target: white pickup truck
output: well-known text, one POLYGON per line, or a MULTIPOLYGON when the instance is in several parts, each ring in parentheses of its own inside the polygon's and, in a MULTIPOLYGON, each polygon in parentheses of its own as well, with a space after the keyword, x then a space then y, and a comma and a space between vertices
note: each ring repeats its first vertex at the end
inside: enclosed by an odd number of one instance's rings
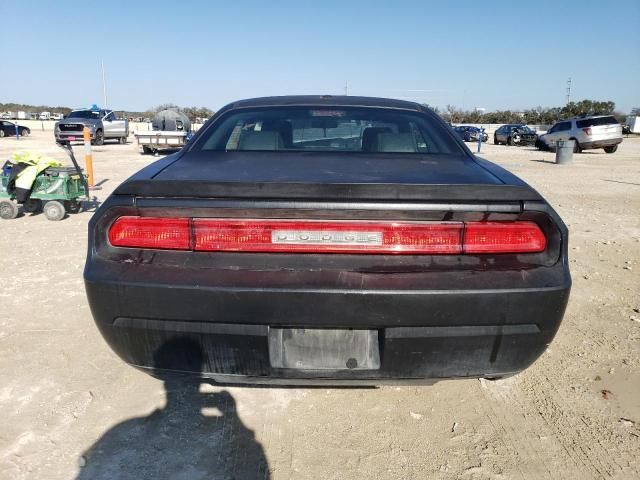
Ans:
POLYGON ((65 144, 74 141, 83 141, 83 130, 85 126, 89 128, 92 145, 102 145, 105 140, 112 139, 118 140, 121 144, 125 144, 129 133, 129 125, 127 119, 118 119, 114 111, 96 108, 92 108, 86 109, 73 110, 68 116, 56 123, 54 131, 57 144, 65 144))

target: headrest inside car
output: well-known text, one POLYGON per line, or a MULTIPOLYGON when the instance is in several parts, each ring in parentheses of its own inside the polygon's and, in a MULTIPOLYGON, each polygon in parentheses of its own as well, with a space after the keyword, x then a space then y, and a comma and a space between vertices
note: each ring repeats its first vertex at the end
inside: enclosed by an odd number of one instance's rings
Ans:
POLYGON ((368 127, 363 130, 362 137, 362 152, 378 152, 378 135, 381 133, 391 133, 391 129, 388 127, 368 127))
POLYGON ((414 135, 411 133, 400 133, 396 134, 392 133, 378 133, 378 152, 417 152, 417 147, 414 135))
POLYGON ((279 133, 275 131, 246 131, 241 135, 238 147, 239 150, 273 151, 283 148, 283 142, 279 133))

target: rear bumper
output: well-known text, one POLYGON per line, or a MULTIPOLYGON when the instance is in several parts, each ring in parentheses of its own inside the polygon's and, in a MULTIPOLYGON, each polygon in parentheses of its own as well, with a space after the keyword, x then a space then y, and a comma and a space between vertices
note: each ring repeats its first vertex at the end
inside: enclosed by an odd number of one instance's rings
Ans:
MULTIPOLYGON (((478 136, 476 135, 473 135, 469 136, 467 141, 473 142, 477 142, 478 140, 478 136)), ((482 138, 482 140, 483 142, 487 142, 488 138, 488 135, 485 134, 482 138)))
POLYGON ((610 139, 597 140, 588 142, 581 143, 580 145, 582 149, 592 149, 603 148, 608 146, 612 146, 620 144, 622 142, 622 138, 614 138, 610 139))
MULTIPOLYGON (((388 288, 361 288, 339 289, 309 288, 262 288, 257 280, 254 287, 220 285, 240 283, 218 278, 231 275, 219 271, 217 281, 207 282, 204 276, 177 275, 171 283, 158 282, 167 272, 159 273, 152 265, 136 265, 134 275, 123 275, 123 265, 99 262, 88 264, 85 273, 85 284, 94 319, 106 341, 123 360, 156 376, 172 371, 185 372, 223 382, 253 383, 326 384, 430 383, 444 378, 494 377, 510 375, 527 368, 544 352, 559 327, 569 295, 570 281, 567 268, 550 267, 556 272, 546 276, 546 283, 554 286, 517 288, 448 290, 425 289, 397 290, 398 280, 387 274, 388 288), (269 333, 274 327, 368 329, 377 331, 380 368, 370 369, 305 370, 273 367, 270 360, 269 333)), ((301 286, 314 283, 297 271, 282 275, 297 275, 301 286)), ((373 283, 362 279, 361 284, 373 283)))
MULTIPOLYGON (((56 141, 83 141, 84 135, 82 131, 78 132, 55 132, 56 141), (74 140, 69 140, 72 139, 74 140)), ((94 139, 94 133, 90 131, 90 139, 94 139)))
POLYGON ((523 145, 532 145, 536 144, 538 137, 534 135, 528 135, 526 136, 522 135, 520 140, 520 144, 523 145))

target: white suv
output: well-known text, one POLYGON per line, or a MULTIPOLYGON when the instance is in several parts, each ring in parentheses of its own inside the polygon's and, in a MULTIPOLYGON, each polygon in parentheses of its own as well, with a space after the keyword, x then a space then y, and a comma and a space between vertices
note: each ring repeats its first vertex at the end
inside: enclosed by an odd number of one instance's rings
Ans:
POLYGON ((558 122, 545 134, 539 136, 536 142, 536 146, 541 149, 548 150, 555 150, 557 141, 568 140, 575 140, 574 152, 579 152, 583 150, 590 149, 604 148, 606 153, 613 153, 618 149, 618 144, 622 142, 622 127, 616 119, 612 116, 598 116, 578 117, 558 122))

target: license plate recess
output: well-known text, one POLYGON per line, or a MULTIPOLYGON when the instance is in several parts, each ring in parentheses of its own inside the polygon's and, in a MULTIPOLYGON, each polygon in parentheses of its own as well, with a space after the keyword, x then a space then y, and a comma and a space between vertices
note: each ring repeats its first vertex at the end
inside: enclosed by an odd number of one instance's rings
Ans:
POLYGON ((380 368, 380 356, 377 330, 321 329, 289 328, 269 328, 269 352, 271 367, 276 368, 281 368, 307 370, 374 370, 380 368))

